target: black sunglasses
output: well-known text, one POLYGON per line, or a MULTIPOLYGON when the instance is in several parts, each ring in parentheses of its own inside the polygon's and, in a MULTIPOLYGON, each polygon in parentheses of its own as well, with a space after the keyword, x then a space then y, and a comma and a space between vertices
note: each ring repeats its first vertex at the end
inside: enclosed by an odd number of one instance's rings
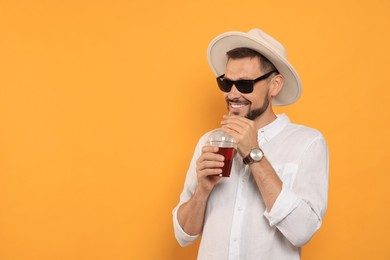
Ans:
POLYGON ((267 73, 253 80, 240 80, 234 81, 224 78, 224 74, 218 77, 217 78, 217 82, 219 87, 221 91, 226 92, 230 92, 233 85, 234 84, 238 91, 245 94, 253 92, 253 88, 255 83, 268 78, 270 75, 278 71, 274 70, 272 71, 267 73))

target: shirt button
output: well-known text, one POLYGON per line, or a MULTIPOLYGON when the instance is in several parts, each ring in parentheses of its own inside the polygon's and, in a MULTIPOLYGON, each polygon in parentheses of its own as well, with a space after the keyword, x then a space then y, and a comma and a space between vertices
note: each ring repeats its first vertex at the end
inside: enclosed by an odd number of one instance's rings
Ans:
POLYGON ((237 242, 237 238, 234 238, 233 241, 236 242, 237 242))

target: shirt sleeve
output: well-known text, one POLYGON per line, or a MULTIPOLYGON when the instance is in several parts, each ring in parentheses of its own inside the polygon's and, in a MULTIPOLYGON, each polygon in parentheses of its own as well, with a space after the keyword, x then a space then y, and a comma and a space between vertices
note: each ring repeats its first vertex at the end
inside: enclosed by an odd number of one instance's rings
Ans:
POLYGON ((264 216, 268 219, 270 226, 276 226, 283 235, 295 246, 299 247, 307 243, 310 239, 320 227, 327 207, 328 187, 328 176, 329 162, 328 149, 325 141, 322 135, 313 140, 301 156, 299 163, 297 175, 292 187, 283 184, 282 189, 270 212, 265 211, 264 216))
POLYGON ((201 154, 201 150, 204 144, 206 139, 207 139, 205 134, 199 141, 195 149, 189 168, 187 172, 183 190, 180 196, 180 200, 177 206, 173 209, 172 213, 173 217, 173 224, 175 236, 176 239, 181 246, 186 246, 194 242, 200 235, 192 236, 186 233, 180 225, 178 220, 177 213, 178 215, 178 210, 182 204, 190 200, 194 193, 197 185, 196 168, 196 162, 201 154))
POLYGON ((173 225, 174 229, 175 237, 179 244, 183 247, 188 245, 194 242, 199 236, 200 235, 192 236, 190 235, 185 232, 180 225, 178 221, 177 215, 178 209, 179 208, 181 204, 180 203, 173 211, 173 225))

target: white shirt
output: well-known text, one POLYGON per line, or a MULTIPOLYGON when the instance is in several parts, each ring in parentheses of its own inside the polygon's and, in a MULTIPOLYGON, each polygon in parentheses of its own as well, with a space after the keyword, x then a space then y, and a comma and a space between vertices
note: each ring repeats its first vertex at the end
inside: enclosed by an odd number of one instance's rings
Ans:
MULTIPOLYGON (((282 190, 269 213, 267 212, 260 193, 248 166, 243 164, 242 157, 237 154, 234 160, 230 178, 224 178, 214 188, 208 200, 202 236, 198 254, 198 260, 295 260, 300 259, 301 246, 308 242, 313 235, 320 227, 327 207, 328 187, 328 151, 326 143, 322 135, 319 131, 303 126, 291 123, 288 117, 283 114, 271 123, 258 131, 258 142, 266 157, 270 162, 283 183, 282 190)), ((185 233, 179 224, 177 217, 178 208, 193 196, 197 184, 196 169, 196 161, 201 154, 202 147, 206 144, 209 132, 200 138, 194 153, 186 178, 183 191, 180 196, 180 202, 173 211, 173 218, 175 235, 180 245, 185 246, 195 241, 200 236, 191 236, 185 233)))

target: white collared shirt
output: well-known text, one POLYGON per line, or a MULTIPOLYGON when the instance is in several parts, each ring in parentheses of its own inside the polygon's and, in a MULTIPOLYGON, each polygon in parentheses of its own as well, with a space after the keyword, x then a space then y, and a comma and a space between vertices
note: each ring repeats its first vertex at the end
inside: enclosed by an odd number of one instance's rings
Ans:
MULTIPOLYGON (((303 126, 291 123, 288 117, 283 114, 271 123, 258 131, 258 142, 266 157, 270 162, 283 183, 282 190, 270 212, 266 211, 261 195, 248 166, 243 164, 241 156, 235 155, 230 178, 224 178, 214 188, 208 200, 202 236, 198 254, 198 260, 295 260, 300 259, 301 246, 307 242, 320 227, 327 207, 328 187, 328 151, 326 143, 322 135, 319 131, 303 126)), ((194 153, 186 178, 183 191, 180 196, 180 202, 173 211, 173 218, 175 235, 180 245, 185 246, 195 241, 200 236, 191 236, 185 233, 178 222, 177 215, 178 208, 193 196, 197 184, 196 169, 196 161, 200 155, 202 147, 206 144, 209 132, 200 138, 194 153)))

